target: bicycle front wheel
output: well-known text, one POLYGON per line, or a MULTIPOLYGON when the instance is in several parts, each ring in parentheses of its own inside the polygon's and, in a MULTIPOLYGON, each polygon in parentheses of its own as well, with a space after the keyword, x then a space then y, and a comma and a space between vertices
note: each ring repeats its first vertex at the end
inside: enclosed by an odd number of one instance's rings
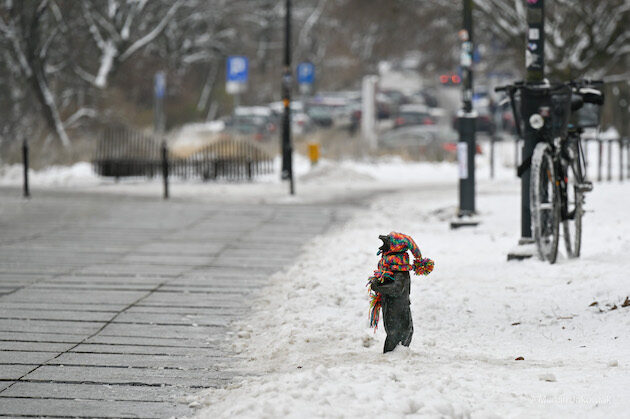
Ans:
POLYGON ((540 143, 535 146, 532 161, 530 175, 530 205, 532 234, 537 246, 538 254, 541 260, 545 260, 553 264, 557 258, 559 235, 559 227, 561 212, 559 190, 551 148, 548 143, 540 143))
POLYGON ((582 177, 581 171, 579 166, 578 151, 573 143, 570 147, 571 162, 564 167, 565 172, 566 190, 566 213, 563 219, 562 228, 567 255, 570 259, 580 257, 582 226, 582 221, 584 198, 583 192, 579 187, 582 177))

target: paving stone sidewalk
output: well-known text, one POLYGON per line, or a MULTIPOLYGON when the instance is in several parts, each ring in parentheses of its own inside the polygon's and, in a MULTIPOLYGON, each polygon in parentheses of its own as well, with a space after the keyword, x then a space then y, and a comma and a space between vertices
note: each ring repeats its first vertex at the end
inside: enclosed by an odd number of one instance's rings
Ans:
POLYGON ((273 273, 291 263, 299 253, 302 244, 348 216, 349 208, 342 205, 225 205, 90 194, 45 192, 25 201, 16 189, 0 189, 0 417, 171 417, 194 413, 185 403, 181 403, 182 396, 203 388, 221 386, 241 372, 234 369, 236 359, 225 343, 230 322, 246 314, 251 298, 273 273))

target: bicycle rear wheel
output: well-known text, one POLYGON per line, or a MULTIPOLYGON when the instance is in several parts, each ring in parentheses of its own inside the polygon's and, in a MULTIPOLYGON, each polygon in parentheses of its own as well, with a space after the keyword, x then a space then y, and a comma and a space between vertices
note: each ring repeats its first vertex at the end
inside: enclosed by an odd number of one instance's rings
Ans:
POLYGON ((533 238, 536 243, 540 259, 554 264, 557 258, 559 235, 559 226, 561 213, 559 189, 556 179, 556 173, 550 146, 546 143, 538 143, 535 148, 532 158, 530 177, 530 199, 531 225, 533 238))
POLYGON ((584 199, 584 195, 578 184, 582 182, 582 178, 581 169, 579 165, 578 152, 576 144, 571 144, 569 150, 571 161, 564 166, 566 186, 566 198, 567 212, 562 223, 563 233, 566 251, 569 258, 575 258, 580 257, 582 228, 582 220, 584 199))

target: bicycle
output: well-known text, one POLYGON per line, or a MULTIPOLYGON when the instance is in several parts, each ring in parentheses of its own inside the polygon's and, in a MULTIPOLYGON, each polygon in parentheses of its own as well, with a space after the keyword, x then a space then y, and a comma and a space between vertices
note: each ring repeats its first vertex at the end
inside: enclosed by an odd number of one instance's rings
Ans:
POLYGON ((531 157, 523 161, 518 170, 519 177, 530 167, 530 206, 532 237, 536 245, 539 258, 553 264, 557 259, 561 223, 567 255, 570 259, 579 257, 581 248, 582 218, 584 211, 584 194, 594 189, 592 183, 587 180, 584 153, 581 142, 581 136, 585 128, 599 127, 599 112, 604 99, 603 94, 594 87, 604 84, 600 81, 581 80, 557 84, 528 84, 521 82, 496 88, 496 92, 507 91, 515 119, 517 134, 523 139, 522 97, 524 93, 532 97, 537 96, 541 105, 536 112, 530 114, 527 122, 537 133, 536 145, 531 157))

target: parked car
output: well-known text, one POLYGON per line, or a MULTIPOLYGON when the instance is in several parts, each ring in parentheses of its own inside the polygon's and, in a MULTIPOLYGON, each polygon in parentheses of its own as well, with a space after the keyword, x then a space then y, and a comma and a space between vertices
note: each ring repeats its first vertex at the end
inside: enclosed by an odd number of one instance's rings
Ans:
POLYGON ((351 111, 348 105, 351 101, 346 93, 333 94, 326 94, 322 93, 312 98, 306 105, 306 112, 318 125, 326 127, 334 126, 343 127, 349 126, 351 122, 351 111))
MULTIPOLYGON (((315 127, 315 123, 307 114, 304 109, 304 103, 300 101, 292 101, 290 106, 291 110, 291 130, 294 134, 301 135, 312 131, 315 127)), ((274 102, 268 105, 275 116, 278 126, 282 123, 284 108, 283 102, 274 102)))
POLYGON ((395 129, 391 129, 380 136, 378 140, 379 150, 391 152, 396 152, 415 159, 442 160, 449 157, 448 144, 452 144, 457 141, 457 133, 449 128, 444 126, 430 125, 410 125, 395 129))
POLYGON ((434 119, 432 118, 428 108, 423 105, 416 105, 404 105, 400 106, 399 111, 394 120, 394 128, 398 128, 411 125, 434 125, 435 123, 434 119))
POLYGON ((332 109, 328 106, 324 105, 309 105, 306 109, 306 113, 311 119, 315 124, 321 127, 331 127, 333 124, 333 113, 332 109))
POLYGON ((254 107, 237 107, 232 116, 226 122, 226 127, 225 131, 229 133, 235 133, 241 135, 253 136, 254 139, 260 141, 269 139, 273 134, 277 132, 277 123, 275 117, 270 108, 263 106, 256 106, 254 107))
MULTIPOLYGON (((482 106, 477 106, 473 109, 477 112, 476 127, 476 131, 481 133, 485 133, 489 135, 493 135, 496 131, 496 125, 494 121, 494 116, 489 107, 481 105, 482 106)), ((453 117, 452 127, 457 131, 459 130, 458 118, 455 114, 453 117)))

